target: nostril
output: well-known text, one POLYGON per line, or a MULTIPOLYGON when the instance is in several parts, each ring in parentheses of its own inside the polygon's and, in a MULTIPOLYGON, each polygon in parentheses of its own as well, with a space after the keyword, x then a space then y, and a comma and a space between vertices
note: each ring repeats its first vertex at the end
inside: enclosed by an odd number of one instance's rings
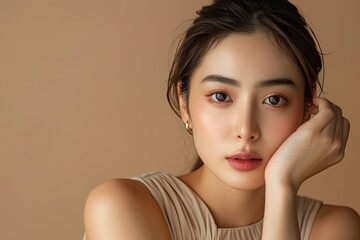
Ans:
MULTIPOLYGON (((247 139, 254 140, 257 138, 253 135, 251 136, 247 139)), ((238 135, 237 138, 241 139, 245 139, 240 135, 238 135)))

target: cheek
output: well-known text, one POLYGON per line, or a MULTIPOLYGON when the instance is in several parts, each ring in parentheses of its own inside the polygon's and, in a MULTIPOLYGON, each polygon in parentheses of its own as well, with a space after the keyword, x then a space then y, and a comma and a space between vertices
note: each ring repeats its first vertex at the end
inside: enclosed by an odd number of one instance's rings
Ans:
POLYGON ((189 107, 190 107, 191 120, 193 129, 193 135, 194 143, 196 147, 199 154, 201 154, 202 150, 223 146, 228 135, 231 130, 229 128, 231 119, 227 110, 223 108, 218 108, 213 105, 206 100, 202 99, 196 99, 196 96, 189 107))
POLYGON ((272 146, 274 151, 300 126, 303 120, 303 113, 300 107, 297 109, 293 109, 285 114, 272 116, 268 116, 263 118, 265 121, 262 121, 262 138, 269 144, 267 145, 272 146), (271 121, 266 121, 267 120, 271 119, 271 121))
POLYGON ((210 107, 208 103, 199 103, 201 104, 194 105, 191 117, 192 119, 193 129, 194 133, 204 137, 208 139, 214 139, 221 138, 226 135, 226 127, 228 124, 229 119, 223 116, 223 114, 219 114, 219 112, 216 108, 210 107))

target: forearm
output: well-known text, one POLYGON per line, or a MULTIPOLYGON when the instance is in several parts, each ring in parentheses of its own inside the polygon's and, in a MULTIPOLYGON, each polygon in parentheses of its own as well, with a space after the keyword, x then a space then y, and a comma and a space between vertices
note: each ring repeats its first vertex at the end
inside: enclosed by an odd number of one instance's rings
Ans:
POLYGON ((297 218, 296 203, 296 191, 294 191, 290 188, 282 187, 275 185, 266 185, 265 211, 264 216, 263 229, 262 240, 300 240, 300 235, 298 222, 297 218))

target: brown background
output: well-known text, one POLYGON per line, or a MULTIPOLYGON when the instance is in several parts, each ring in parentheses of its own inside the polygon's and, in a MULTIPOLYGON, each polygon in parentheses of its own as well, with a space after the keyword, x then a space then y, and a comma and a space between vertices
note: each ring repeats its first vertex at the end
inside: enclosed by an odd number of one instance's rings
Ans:
MULTIPOLYGON (((193 17, 195 10, 208 1, 180 0, 157 0, 151 1, 109 0, 105 1, 83 0, 62 1, 36 0, 29 1, 11 0, 0 0, 0 216, 0 239, 81 239, 83 230, 82 213, 85 200, 89 191, 100 182, 113 177, 129 177, 150 171, 166 171, 177 174, 185 171, 192 156, 188 137, 181 123, 170 110, 165 99, 166 78, 172 54, 171 45, 176 35, 184 29, 186 22, 175 32, 176 28, 184 21, 193 17)), ((360 211, 359 173, 360 165, 360 150, 357 141, 360 137, 359 91, 360 21, 360 4, 358 0, 333 1, 325 0, 296 0, 316 32, 325 52, 330 54, 326 57, 326 96, 340 105, 352 124, 351 134, 345 160, 340 164, 306 182, 300 192, 330 203, 348 205, 360 211)))

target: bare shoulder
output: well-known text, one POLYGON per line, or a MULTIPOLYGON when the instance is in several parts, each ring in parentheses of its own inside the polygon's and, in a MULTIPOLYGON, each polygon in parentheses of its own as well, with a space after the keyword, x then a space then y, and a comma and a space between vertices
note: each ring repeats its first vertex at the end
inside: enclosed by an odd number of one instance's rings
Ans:
POLYGON ((170 239, 168 228, 160 209, 149 191, 144 184, 138 181, 129 179, 113 179, 105 182, 94 188, 90 193, 86 202, 84 213, 84 221, 87 240, 92 240, 105 239, 109 240, 116 239, 130 239, 134 240, 141 239, 170 239))
POLYGON ((360 240, 360 218, 357 212, 352 209, 348 207, 337 206, 331 205, 323 205, 319 212, 315 222, 313 228, 310 240, 319 240, 323 239, 332 240, 360 240))

